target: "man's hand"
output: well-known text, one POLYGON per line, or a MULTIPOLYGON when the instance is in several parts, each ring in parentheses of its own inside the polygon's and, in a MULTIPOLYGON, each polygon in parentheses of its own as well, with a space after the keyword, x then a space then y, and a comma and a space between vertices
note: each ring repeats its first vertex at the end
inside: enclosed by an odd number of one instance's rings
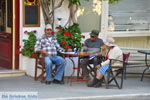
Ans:
POLYGON ((45 55, 43 56, 48 56, 48 53, 44 50, 40 50, 41 53, 45 55))
POLYGON ((100 64, 96 66, 96 69, 99 69, 101 67, 100 64))
POLYGON ((98 51, 97 56, 101 56, 101 53, 99 52, 98 51))

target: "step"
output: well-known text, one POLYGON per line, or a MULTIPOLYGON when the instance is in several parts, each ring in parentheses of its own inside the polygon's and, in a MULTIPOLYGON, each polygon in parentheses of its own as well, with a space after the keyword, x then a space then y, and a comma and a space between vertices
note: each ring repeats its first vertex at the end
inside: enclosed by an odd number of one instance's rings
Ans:
POLYGON ((25 75, 25 71, 17 70, 0 70, 0 77, 8 77, 21 76, 25 75))

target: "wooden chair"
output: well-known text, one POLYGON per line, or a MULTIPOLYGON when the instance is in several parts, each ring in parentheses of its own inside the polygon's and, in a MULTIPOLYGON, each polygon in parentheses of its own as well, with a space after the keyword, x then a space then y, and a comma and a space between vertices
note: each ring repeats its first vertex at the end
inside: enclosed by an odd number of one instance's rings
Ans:
MULTIPOLYGON (((44 63, 44 55, 40 56, 40 53, 37 53, 37 57, 35 58, 37 60, 35 61, 35 76, 34 76, 34 80, 40 80, 41 83, 44 83, 45 80, 45 63, 44 63), (39 71, 40 71, 40 72, 39 71), (39 72, 39 73, 38 73, 39 72)), ((54 76, 55 72, 56 72, 57 68, 54 66, 53 70, 52 70, 52 76, 54 76)), ((63 74, 62 83, 64 83, 64 75, 63 74)))
POLYGON ((35 64, 35 73, 34 80, 39 80, 40 78, 41 83, 43 83, 45 79, 44 75, 45 73, 45 67, 44 58, 43 54, 40 58, 40 53, 37 53, 37 57, 34 59, 36 59, 35 64), (38 73, 38 71, 39 70, 42 72, 38 73), (38 74, 39 74, 39 75, 38 76, 38 74))
POLYGON ((114 59, 110 59, 110 67, 107 71, 108 73, 105 79, 105 84, 107 89, 109 88, 110 82, 111 84, 114 80, 115 86, 117 86, 120 90, 122 88, 123 84, 124 75, 124 71, 126 66, 126 63, 129 57, 130 53, 126 54, 123 54, 123 61, 114 59), (122 66, 112 65, 112 61, 117 61, 123 63, 122 66))

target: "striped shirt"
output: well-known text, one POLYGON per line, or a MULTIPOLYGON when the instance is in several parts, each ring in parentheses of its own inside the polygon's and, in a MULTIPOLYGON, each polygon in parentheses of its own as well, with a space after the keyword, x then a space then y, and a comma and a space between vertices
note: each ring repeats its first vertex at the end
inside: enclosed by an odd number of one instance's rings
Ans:
POLYGON ((47 37, 44 35, 42 37, 38 39, 35 45, 35 52, 38 51, 42 50, 41 49, 46 51, 47 52, 49 56, 56 56, 57 55, 57 51, 62 52, 60 51, 64 51, 63 50, 58 43, 56 37, 55 36, 47 37))

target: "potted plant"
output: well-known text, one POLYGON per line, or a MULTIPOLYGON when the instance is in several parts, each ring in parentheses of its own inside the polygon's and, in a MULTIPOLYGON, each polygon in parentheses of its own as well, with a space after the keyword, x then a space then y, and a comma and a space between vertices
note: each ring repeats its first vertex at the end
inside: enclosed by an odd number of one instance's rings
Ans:
POLYGON ((81 39, 86 37, 82 35, 81 34, 81 30, 80 32, 79 24, 75 23, 71 26, 67 27, 62 27, 60 26, 56 28, 59 30, 56 35, 56 36, 61 47, 65 49, 66 50, 70 49, 74 50, 75 49, 80 50, 83 45, 81 42, 81 39))
POLYGON ((24 45, 21 51, 22 55, 32 58, 36 57, 36 55, 34 51, 34 47, 37 39, 35 33, 37 32, 35 31, 30 31, 32 32, 25 31, 24 33, 28 35, 29 36, 28 39, 24 40, 23 39, 24 45))
POLYGON ((26 31, 24 32, 27 36, 28 34, 28 38, 23 40, 24 45, 23 46, 21 50, 21 54, 23 55, 21 62, 22 60, 22 65, 21 66, 22 68, 21 69, 26 71, 26 74, 30 76, 34 77, 35 67, 35 59, 32 59, 37 57, 37 56, 34 51, 34 47, 37 39, 35 33, 36 35, 36 31, 29 31, 31 32, 26 31))

